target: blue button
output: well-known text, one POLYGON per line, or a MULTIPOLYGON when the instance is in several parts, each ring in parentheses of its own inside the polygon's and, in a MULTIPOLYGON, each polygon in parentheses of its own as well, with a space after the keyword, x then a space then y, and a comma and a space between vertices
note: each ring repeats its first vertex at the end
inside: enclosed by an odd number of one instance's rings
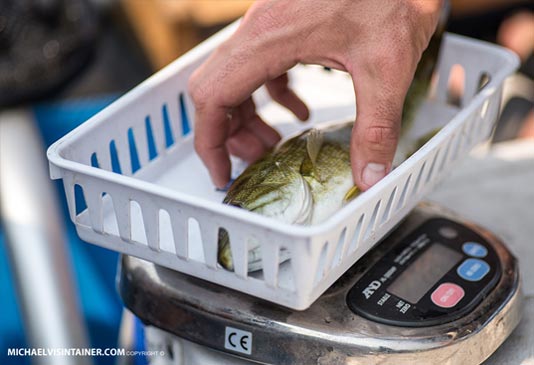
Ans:
POLYGON ((474 257, 481 258, 485 257, 488 253, 488 252, 487 248, 480 244, 476 242, 467 242, 463 244, 462 249, 464 253, 470 256, 474 257))
POLYGON ((470 258, 466 260, 458 267, 457 272, 460 277, 466 280, 471 281, 479 281, 489 272, 490 268, 488 264, 484 260, 470 258))

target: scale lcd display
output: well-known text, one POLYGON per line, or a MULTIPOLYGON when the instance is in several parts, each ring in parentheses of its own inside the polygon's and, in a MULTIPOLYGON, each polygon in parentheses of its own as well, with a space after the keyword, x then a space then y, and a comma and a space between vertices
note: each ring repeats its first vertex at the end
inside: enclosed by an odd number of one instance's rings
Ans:
POLYGON ((438 243, 434 243, 424 252, 400 275, 392 283, 387 289, 388 292, 412 304, 416 304, 432 286, 448 272, 454 265, 460 261, 463 256, 462 254, 443 245, 438 243))

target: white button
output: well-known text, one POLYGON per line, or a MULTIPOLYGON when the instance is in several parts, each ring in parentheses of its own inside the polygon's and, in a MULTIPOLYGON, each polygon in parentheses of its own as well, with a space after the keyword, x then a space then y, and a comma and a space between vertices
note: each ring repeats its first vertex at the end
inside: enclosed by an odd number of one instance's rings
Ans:
POLYGON ((448 226, 443 226, 445 227, 442 227, 438 230, 439 234, 445 238, 449 239, 453 239, 457 237, 458 236, 458 232, 453 228, 448 226))

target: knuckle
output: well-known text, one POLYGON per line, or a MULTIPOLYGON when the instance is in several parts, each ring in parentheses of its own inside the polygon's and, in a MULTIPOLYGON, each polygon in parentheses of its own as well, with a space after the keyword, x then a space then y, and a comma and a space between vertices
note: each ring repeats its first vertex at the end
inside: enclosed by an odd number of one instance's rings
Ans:
POLYGON ((214 147, 209 144, 206 139, 199 135, 195 135, 194 142, 194 148, 196 152, 202 161, 206 162, 206 161, 210 160, 215 150, 214 147))
POLYGON ((206 103, 208 99, 208 88, 204 86, 201 80, 201 76, 198 69, 191 76, 188 81, 188 88, 189 94, 195 106, 198 108, 206 103))
POLYGON ((398 134, 397 128, 396 128, 391 125, 373 125, 366 128, 363 135, 363 140, 369 148, 373 149, 381 149, 386 146, 396 145, 398 134))
POLYGON ((244 19, 245 27, 249 26, 251 29, 247 29, 254 36, 261 36, 266 34, 264 33, 280 28, 282 20, 280 16, 280 5, 284 4, 273 2, 256 2, 246 14, 244 19))
POLYGON ((205 143, 199 138, 198 139, 195 135, 194 142, 194 148, 197 153, 201 159, 203 159, 205 155, 206 147, 205 143))

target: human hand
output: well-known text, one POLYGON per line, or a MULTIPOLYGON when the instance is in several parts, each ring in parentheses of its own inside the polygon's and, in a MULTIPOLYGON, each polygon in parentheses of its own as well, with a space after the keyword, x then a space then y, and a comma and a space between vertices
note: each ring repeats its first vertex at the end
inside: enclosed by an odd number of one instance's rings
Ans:
POLYGON ((401 1, 351 0, 326 1, 322 0, 267 0, 256 2, 247 13, 234 35, 220 46, 191 77, 189 83, 190 94, 196 107, 195 148, 208 169, 216 187, 224 187, 230 179, 230 153, 251 163, 260 157, 280 139, 278 133, 257 116, 251 93, 264 84, 274 100, 289 109, 302 121, 309 117, 308 107, 288 88, 286 71, 298 63, 318 64, 348 72, 353 79, 357 105, 357 118, 351 135, 351 160, 354 182, 364 191, 389 173, 398 140, 404 99, 423 51, 427 45, 438 21, 441 4, 441 0, 405 0, 401 1))

